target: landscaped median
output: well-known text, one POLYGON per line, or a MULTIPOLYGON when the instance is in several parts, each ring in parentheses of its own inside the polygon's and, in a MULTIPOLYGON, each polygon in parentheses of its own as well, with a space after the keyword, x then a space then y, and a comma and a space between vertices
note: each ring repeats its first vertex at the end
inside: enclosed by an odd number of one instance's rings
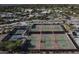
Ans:
POLYGON ((65 29, 68 31, 70 30, 70 27, 66 24, 64 24, 65 29))

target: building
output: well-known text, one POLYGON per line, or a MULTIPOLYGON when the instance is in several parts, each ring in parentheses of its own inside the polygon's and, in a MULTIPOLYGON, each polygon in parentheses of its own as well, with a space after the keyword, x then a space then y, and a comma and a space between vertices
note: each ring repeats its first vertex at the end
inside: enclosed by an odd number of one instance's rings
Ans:
POLYGON ((28 27, 26 26, 16 26, 7 36, 2 40, 4 41, 8 40, 12 41, 17 40, 26 39, 26 37, 24 36, 28 29, 28 27))

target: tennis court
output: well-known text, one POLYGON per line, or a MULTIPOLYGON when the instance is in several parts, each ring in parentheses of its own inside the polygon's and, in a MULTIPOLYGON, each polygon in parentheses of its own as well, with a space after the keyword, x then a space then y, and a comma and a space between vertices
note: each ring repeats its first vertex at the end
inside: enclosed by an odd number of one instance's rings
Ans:
POLYGON ((53 30, 54 31, 64 31, 62 27, 59 25, 54 25, 52 26, 53 30))
POLYGON ((33 31, 64 31, 62 27, 60 26, 62 25, 54 25, 50 24, 46 25, 42 24, 44 25, 35 25, 35 28, 30 29, 33 31))
POLYGON ((45 34, 39 33, 41 34, 33 34, 30 36, 31 42, 31 44, 35 46, 33 49, 76 49, 76 48, 72 42, 67 36, 66 34, 52 34, 54 33, 50 34, 45 34))

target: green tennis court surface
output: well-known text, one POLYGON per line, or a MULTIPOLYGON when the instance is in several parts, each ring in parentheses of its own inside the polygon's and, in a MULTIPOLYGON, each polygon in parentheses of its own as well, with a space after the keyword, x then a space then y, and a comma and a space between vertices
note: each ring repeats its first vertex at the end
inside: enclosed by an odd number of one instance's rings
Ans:
POLYGON ((62 27, 59 25, 52 25, 48 24, 50 25, 35 25, 35 28, 30 29, 33 31, 64 31, 62 27))
POLYGON ((35 47, 32 48, 34 49, 38 49, 38 46, 40 46, 39 49, 76 49, 74 45, 70 39, 68 38, 66 34, 33 34, 30 36, 31 42, 31 44, 35 46, 35 47), (38 44, 38 42, 39 42, 39 43, 38 44))
POLYGON ((67 35, 63 33, 64 34, 61 33, 57 34, 53 33, 55 31, 64 31, 64 30, 61 26, 61 25, 47 24, 40 24, 42 25, 36 24, 34 29, 33 27, 31 30, 32 31, 38 31, 41 33, 35 34, 31 34, 30 38, 31 40, 31 44, 36 46, 33 48, 37 49, 39 45, 39 49, 75 49, 75 47, 71 40, 70 39, 67 35), (51 33, 46 34, 42 34, 41 31, 45 31, 43 32, 47 31, 51 31, 52 33, 50 34, 51 33))

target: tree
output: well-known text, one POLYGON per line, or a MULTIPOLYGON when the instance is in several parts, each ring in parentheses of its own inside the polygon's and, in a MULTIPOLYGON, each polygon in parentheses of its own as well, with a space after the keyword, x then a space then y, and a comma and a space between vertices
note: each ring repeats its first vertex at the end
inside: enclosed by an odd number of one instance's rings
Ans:
POLYGON ((0 42, 0 46, 1 50, 5 50, 9 52, 14 52, 16 50, 17 52, 17 49, 16 48, 21 45, 22 41, 23 40, 17 40, 15 41, 6 41, 0 42))

